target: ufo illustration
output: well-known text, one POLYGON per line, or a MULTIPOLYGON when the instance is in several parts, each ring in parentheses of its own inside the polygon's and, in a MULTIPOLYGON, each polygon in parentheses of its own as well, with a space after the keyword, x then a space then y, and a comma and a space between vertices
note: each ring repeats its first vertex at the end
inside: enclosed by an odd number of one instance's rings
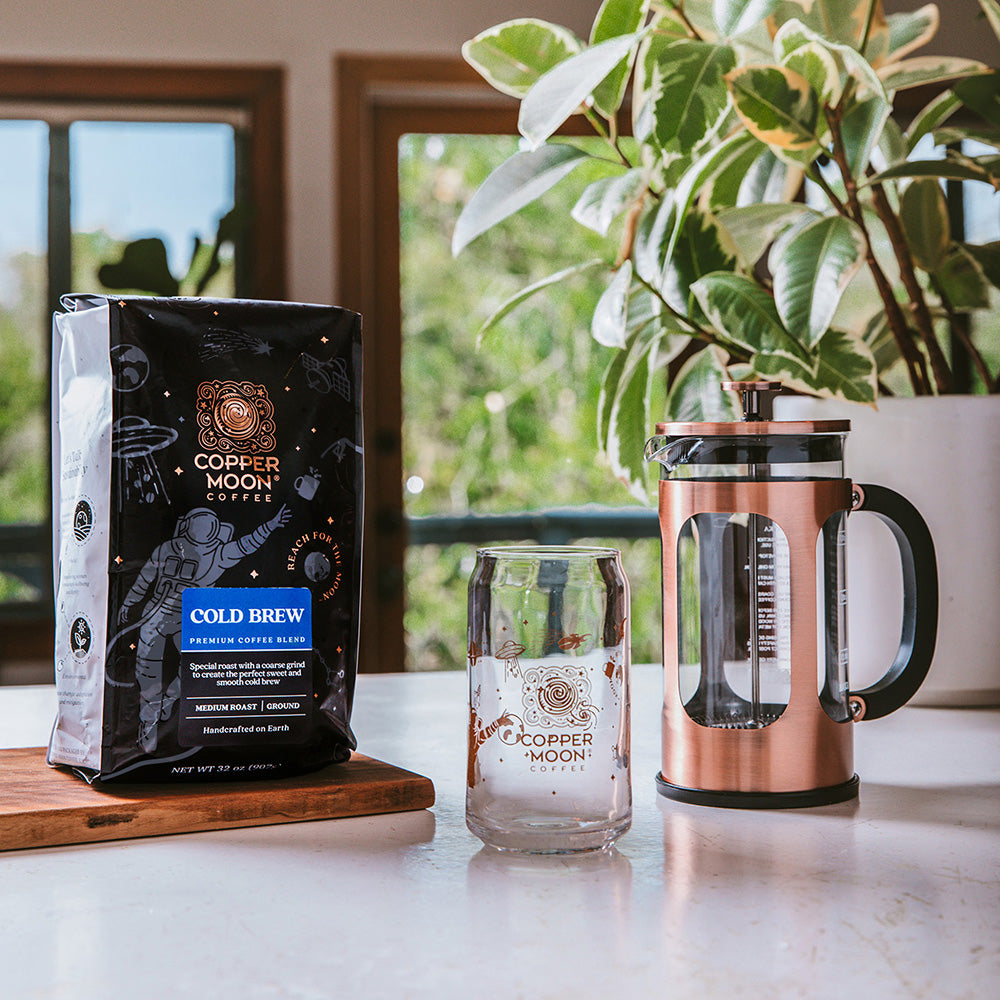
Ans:
POLYGON ((112 429, 112 455, 122 461, 120 480, 119 508, 125 502, 152 503, 159 497, 166 497, 166 489, 151 454, 172 444, 177 438, 177 432, 171 428, 151 424, 146 418, 135 416, 125 416, 116 421, 112 429))

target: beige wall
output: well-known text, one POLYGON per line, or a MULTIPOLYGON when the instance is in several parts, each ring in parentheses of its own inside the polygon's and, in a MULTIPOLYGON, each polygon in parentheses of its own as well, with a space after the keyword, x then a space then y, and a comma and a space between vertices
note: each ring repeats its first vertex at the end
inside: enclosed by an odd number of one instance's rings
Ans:
MULTIPOLYGON (((481 29, 509 17, 530 15, 556 20, 585 34, 599 0, 282 0, 181 0, 175 3, 137 4, 122 0, 43 0, 33 3, 6 3, 0 31, 0 59, 32 59, 281 64, 287 68, 287 145, 289 248, 289 295, 306 301, 336 301, 332 239, 335 224, 332 192, 336 135, 333 113, 332 59, 339 52, 364 52, 457 54, 462 41, 481 29)), ((1000 63, 1000 50, 978 15, 976 0, 940 0, 943 16, 941 49, 1000 63)), ((919 5, 918 0, 886 0, 889 9, 908 9, 919 5)))

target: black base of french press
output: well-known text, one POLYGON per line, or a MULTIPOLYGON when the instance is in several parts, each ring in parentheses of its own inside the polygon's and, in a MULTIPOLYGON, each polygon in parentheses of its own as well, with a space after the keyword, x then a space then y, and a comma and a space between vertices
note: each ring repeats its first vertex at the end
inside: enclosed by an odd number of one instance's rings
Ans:
POLYGON ((659 772, 656 776, 657 789, 661 795, 674 800, 692 804, 728 808, 767 809, 800 808, 838 803, 857 797, 860 781, 857 773, 848 781, 837 785, 792 792, 747 792, 694 789, 676 785, 666 781, 659 772))

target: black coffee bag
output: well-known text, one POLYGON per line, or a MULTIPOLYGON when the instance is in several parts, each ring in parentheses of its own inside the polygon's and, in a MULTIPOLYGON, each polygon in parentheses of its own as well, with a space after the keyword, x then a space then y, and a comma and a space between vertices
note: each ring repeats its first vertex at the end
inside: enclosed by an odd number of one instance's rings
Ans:
POLYGON ((54 319, 53 442, 57 716, 49 749, 49 763, 70 765, 88 779, 241 779, 301 772, 346 759, 355 743, 349 722, 355 680, 359 618, 362 487, 360 316, 336 307, 258 301, 70 296, 54 319))

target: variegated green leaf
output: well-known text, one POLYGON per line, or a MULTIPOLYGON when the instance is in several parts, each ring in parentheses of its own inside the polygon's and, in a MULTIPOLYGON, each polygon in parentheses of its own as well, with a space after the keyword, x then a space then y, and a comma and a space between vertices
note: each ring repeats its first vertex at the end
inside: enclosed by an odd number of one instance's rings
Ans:
POLYGON ((495 309, 477 331, 477 348, 481 345, 485 337, 508 315, 521 304, 539 292, 554 285, 560 285, 576 275, 601 267, 607 266, 605 261, 598 258, 575 265, 543 278, 522 289, 495 309))
POLYGON ((868 29, 868 43, 865 55, 874 63, 885 56, 889 46, 889 28, 880 3, 876 9, 870 28, 867 24, 869 9, 868 3, 857 0, 796 0, 787 7, 805 26, 835 44, 858 51, 868 29))
POLYGON ((889 54, 891 59, 897 60, 929 42, 936 35, 939 25, 939 15, 937 5, 930 3, 914 11, 889 14, 887 18, 889 29, 889 54))
POLYGON ((645 33, 637 32, 613 38, 590 47, 562 62, 539 79, 522 100, 519 116, 519 130, 532 146, 536 147, 547 140, 564 122, 591 98, 592 93, 623 59, 628 58, 645 33))
POLYGON ((778 159, 768 147, 761 147, 761 152, 742 175, 736 206, 747 206, 767 202, 790 201, 801 188, 802 176, 801 168, 790 165, 778 159))
POLYGON ((868 97, 876 96, 888 101, 885 89, 871 62, 858 52, 855 48, 845 44, 828 44, 827 46, 840 62, 844 69, 845 73, 852 77, 857 87, 859 98, 864 99, 868 97))
POLYGON ((757 375, 765 378, 780 380, 785 387, 812 395, 874 405, 877 398, 877 372, 875 360, 868 345, 859 337, 853 337, 836 329, 830 329, 818 344, 815 373, 792 359, 775 355, 758 354, 751 360, 757 375))
POLYGON ((715 176, 724 171, 746 171, 761 153, 763 148, 755 137, 745 132, 737 132, 703 155, 683 174, 674 191, 672 225, 666 245, 661 255, 661 259, 667 260, 673 252, 682 225, 697 192, 715 176))
POLYGON ((862 337, 864 341, 868 346, 876 363, 877 372, 881 374, 900 362, 899 350, 884 311, 879 311, 871 320, 862 337))
POLYGON ((516 153, 493 171, 474 194, 461 213, 456 223, 452 241, 452 250, 455 255, 476 237, 542 195, 589 157, 586 153, 572 145, 555 143, 516 153))
POLYGON ((626 485, 633 496, 644 502, 650 501, 647 490, 648 470, 644 458, 644 444, 651 428, 650 405, 653 378, 658 370, 658 353, 665 336, 663 326, 652 324, 641 328, 629 338, 624 350, 618 351, 605 372, 598 404, 598 439, 601 450, 614 475, 626 485))
POLYGON ((508 21, 486 30, 464 44, 462 50, 463 57, 497 90, 518 98, 524 97, 541 76, 560 63, 582 49, 582 43, 573 33, 562 27, 535 18, 523 18, 508 21))
POLYGON ((1000 40, 1000 4, 995 0, 979 0, 979 3, 997 39, 1000 40))
POLYGON ((652 134, 661 149, 682 151, 686 156, 695 153, 703 143, 717 133, 729 111, 729 96, 724 75, 735 66, 735 54, 731 48, 692 40, 674 41, 665 48, 653 74, 653 94, 652 99, 653 129, 652 134))
POLYGON ((880 69, 878 75, 887 91, 893 92, 918 86, 930 85, 987 73, 991 71, 987 65, 975 60, 956 57, 932 56, 923 56, 907 59, 897 63, 892 63, 880 69))
POLYGON ((806 27, 798 17, 791 17, 784 21, 774 35, 773 44, 773 52, 775 60, 780 63, 787 56, 794 51, 804 46, 815 44, 822 44, 821 36, 811 29, 806 27))
POLYGON ((1000 190, 1000 167, 988 158, 982 157, 975 160, 950 155, 943 159, 909 161, 881 172, 866 180, 866 184, 871 184, 908 177, 918 178, 929 177, 954 180, 977 181, 989 184, 996 190, 1000 190))
POLYGON ((758 139, 779 152, 794 152, 811 150, 819 144, 818 126, 819 105, 816 93, 802 76, 790 70, 776 66, 748 66, 736 69, 726 75, 726 81, 732 94, 737 112, 750 132, 758 139))
POLYGON ((929 134, 942 125, 963 103, 952 90, 946 90, 934 98, 916 115, 906 133, 907 154, 911 153, 916 145, 923 136, 929 134))
POLYGON ((878 95, 873 95, 854 104, 844 116, 841 125, 841 131, 848 163, 853 176, 863 176, 868 166, 873 152, 877 146, 890 119, 892 107, 878 95))
POLYGON ((868 59, 858 51, 864 28, 864 12, 857 0, 812 0, 799 6, 790 6, 796 16, 785 20, 775 37, 775 50, 779 59, 801 45, 809 43, 818 44, 837 60, 843 75, 852 77, 859 87, 862 98, 873 94, 885 96, 883 87, 871 63, 879 61, 879 51, 884 55, 888 48, 888 28, 883 21, 874 25, 875 33, 866 52, 868 59))
POLYGON ((772 203, 751 204, 723 210, 718 213, 718 221, 729 233, 734 243, 738 258, 745 268, 751 268, 763 255, 775 238, 788 228, 802 221, 804 216, 821 217, 803 203, 776 202, 772 203))
POLYGON ((641 196, 646 186, 644 169, 636 168, 615 177, 605 178, 595 181, 584 190, 572 211, 573 218, 586 227, 602 235, 606 235, 613 221, 641 196))
POLYGON ((1000 242, 993 242, 983 245, 965 245, 965 249, 979 265, 988 281, 996 288, 1000 289, 1000 242))
POLYGON ((664 50, 675 41, 687 38, 687 30, 682 22, 666 11, 655 17, 650 24, 650 30, 639 46, 634 66, 632 92, 632 134, 643 143, 652 135, 654 123, 654 101, 660 92, 659 69, 664 50))
POLYGON ((954 246, 934 276, 936 286, 942 290, 952 308, 958 311, 985 309, 990 307, 990 284, 983 269, 970 249, 962 245, 954 246))
POLYGON ((827 49, 815 42, 799 47, 782 58, 781 65, 805 78, 819 97, 821 103, 833 107, 839 102, 842 92, 841 71, 836 59, 827 49))
POLYGON ((662 293, 672 309, 699 323, 703 318, 703 314, 691 289, 692 285, 704 275, 718 271, 733 271, 736 266, 736 248, 727 230, 722 227, 713 215, 691 211, 686 218, 665 272, 662 293))
POLYGON ((878 148, 885 160, 887 166, 896 165, 905 161, 909 153, 907 140, 898 122, 890 116, 885 122, 878 143, 878 148))
POLYGON ((673 380, 667 403, 668 419, 676 421, 689 422, 728 422, 738 420, 741 415, 741 408, 735 393, 722 391, 721 383, 730 378, 726 353, 718 347, 708 346, 691 357, 681 368, 673 380))
POLYGON ((627 318, 632 275, 632 263, 628 259, 618 269, 596 305, 591 324, 591 334, 597 342, 605 346, 616 348, 624 348, 626 341, 627 318))
POLYGON ((645 19, 649 5, 649 0, 603 0, 591 29, 590 44, 595 45, 609 39, 637 31, 645 19))
POLYGON ((649 470, 643 457, 643 449, 650 430, 649 402, 656 359, 656 349, 663 334, 654 331, 648 339, 650 343, 638 343, 633 349, 621 352, 624 363, 615 390, 614 398, 608 408, 608 432, 602 443, 604 455, 613 475, 627 486, 630 494, 644 503, 649 503, 648 485, 649 470))
POLYGON ((789 231, 776 242, 771 255, 771 265, 774 281, 774 298, 778 313, 786 329, 791 330, 798 340, 809 346, 815 345, 828 330, 844 289, 863 263, 866 246, 864 235, 854 223, 839 216, 827 216, 804 224, 789 231))
MULTIPOLYGON (((609 39, 637 31, 645 20, 650 0, 604 0, 599 10, 591 32, 590 43, 594 45, 609 39)), ((626 56, 593 91, 594 106, 607 118, 612 118, 621 105, 625 95, 631 66, 630 61, 626 56)))
POLYGON ((698 193, 698 204, 705 210, 715 212, 753 201, 769 200, 766 178, 769 173, 775 185, 779 184, 778 175, 786 176, 788 167, 771 154, 765 146, 758 150, 749 150, 746 157, 736 168, 716 173, 706 181, 698 193), (764 190, 763 196, 756 197, 749 192, 759 190, 762 186, 764 190), (774 164, 780 164, 780 171, 774 171, 774 164))
POLYGON ((633 257, 636 273, 641 280, 656 288, 661 286, 667 258, 666 253, 667 245, 674 228, 674 214, 673 199, 667 194, 651 209, 645 213, 639 224, 633 249, 633 257))
POLYGON ((964 104, 993 125, 1000 125, 1000 71, 995 70, 991 73, 970 77, 960 81, 953 86, 954 91, 964 104))
POLYGON ((691 286, 703 311, 727 341, 753 354, 761 352, 786 356, 808 366, 810 358, 804 349, 783 326, 772 297, 754 280, 738 273, 716 272, 704 276, 691 286))
POLYGON ((721 35, 728 38, 746 31, 768 18, 781 4, 784 0, 713 0, 713 17, 721 35))
POLYGON ((911 182, 903 192, 900 205, 900 218, 911 253, 916 264, 928 272, 933 272, 943 264, 951 242, 951 236, 947 202, 940 185, 936 179, 918 179, 911 182))
POLYGON ((1000 150, 1000 127, 992 127, 960 126, 956 125, 936 129, 933 134, 935 144, 939 146, 958 145, 967 141, 974 142, 1000 150))

